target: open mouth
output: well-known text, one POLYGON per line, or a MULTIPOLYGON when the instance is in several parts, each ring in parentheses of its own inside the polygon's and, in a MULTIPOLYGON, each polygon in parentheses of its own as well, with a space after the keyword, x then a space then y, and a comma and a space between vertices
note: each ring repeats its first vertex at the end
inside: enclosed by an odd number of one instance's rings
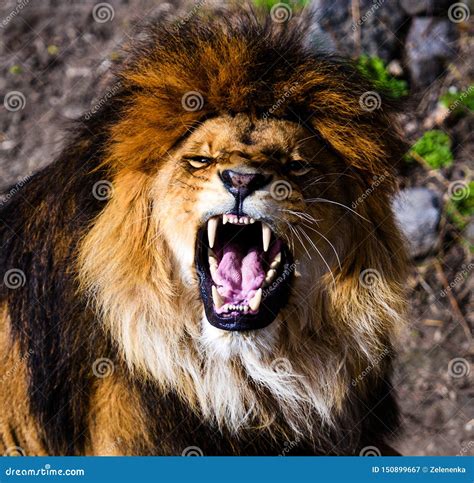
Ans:
POLYGON ((262 328, 273 322, 280 310, 287 302, 292 274, 293 260, 287 245, 279 238, 265 222, 241 215, 225 214, 210 218, 198 232, 196 252, 196 266, 199 279, 201 295, 208 321, 217 328, 234 331, 251 330, 262 328))

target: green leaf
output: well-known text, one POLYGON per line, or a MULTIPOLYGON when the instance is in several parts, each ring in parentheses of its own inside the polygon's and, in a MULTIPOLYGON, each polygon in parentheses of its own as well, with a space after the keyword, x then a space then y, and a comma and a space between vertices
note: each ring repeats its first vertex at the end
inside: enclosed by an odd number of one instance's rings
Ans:
POLYGON ((422 137, 414 144, 407 154, 408 160, 421 158, 432 168, 437 169, 451 165, 453 161, 453 154, 451 150, 451 140, 445 132, 438 130, 432 130, 424 133, 422 137))
POLYGON ((394 98, 399 98, 408 95, 408 86, 406 81, 402 79, 398 79, 390 75, 383 60, 376 56, 370 56, 363 54, 358 58, 357 66, 360 72, 366 77, 373 82, 375 87, 385 91, 394 98))

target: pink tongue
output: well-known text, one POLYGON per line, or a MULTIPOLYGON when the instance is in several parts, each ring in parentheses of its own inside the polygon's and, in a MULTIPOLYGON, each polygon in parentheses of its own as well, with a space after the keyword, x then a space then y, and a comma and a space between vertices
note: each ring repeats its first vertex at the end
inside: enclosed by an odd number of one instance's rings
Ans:
POLYGON ((261 251, 256 247, 252 248, 245 254, 240 251, 238 244, 228 244, 223 249, 223 254, 218 266, 217 272, 213 278, 219 293, 224 299, 226 303, 237 304, 247 303, 252 298, 256 291, 263 283, 265 276, 265 272, 262 264, 261 251))

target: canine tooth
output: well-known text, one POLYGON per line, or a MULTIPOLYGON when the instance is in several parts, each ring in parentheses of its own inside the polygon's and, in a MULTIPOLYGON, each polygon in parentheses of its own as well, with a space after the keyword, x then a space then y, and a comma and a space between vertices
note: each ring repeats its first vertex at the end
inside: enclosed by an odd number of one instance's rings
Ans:
POLYGON ((213 217, 209 219, 207 229, 208 227, 208 236, 209 246, 212 248, 214 245, 215 239, 218 223, 218 219, 217 217, 213 217))
POLYGON ((226 224, 228 221, 228 216, 225 214, 223 214, 223 219, 222 217, 223 223, 224 224, 226 224))
POLYGON ((270 244, 271 236, 271 230, 269 226, 264 223, 262 223, 262 231, 263 245, 263 249, 265 253, 268 249, 270 244))
POLYGON ((275 268, 280 264, 281 260, 281 252, 279 252, 274 258, 270 266, 271 268, 275 268))
POLYGON ((262 296, 262 290, 263 289, 259 288, 254 296, 249 302, 249 306, 251 310, 256 311, 259 307, 261 302, 262 296))
POLYGON ((221 297, 217 290, 217 289, 213 284, 212 289, 212 296, 214 304, 218 309, 222 307, 224 304, 224 302, 221 297))

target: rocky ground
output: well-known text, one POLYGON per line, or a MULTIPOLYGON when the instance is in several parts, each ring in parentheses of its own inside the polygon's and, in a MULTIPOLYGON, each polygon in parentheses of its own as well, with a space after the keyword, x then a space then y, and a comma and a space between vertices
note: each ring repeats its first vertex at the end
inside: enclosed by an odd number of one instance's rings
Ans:
MULTIPOLYGON (((473 262, 470 254, 474 235, 473 221, 462 228, 447 215, 448 200, 455 192, 462 196, 467 182, 472 179, 474 117, 467 110, 460 115, 440 106, 438 97, 449 90, 468 91, 472 82, 472 5, 443 0, 316 0, 309 7, 317 12, 313 43, 352 57, 365 53, 381 57, 394 75, 408 81, 411 101, 402 119, 405 137, 410 145, 427 130, 435 128, 447 133, 453 143, 454 163, 449 167, 433 170, 421 160, 398 166, 402 196, 395 206, 410 243, 414 266, 407 282, 410 304, 409 326, 402 334, 394 382, 402 410, 404 426, 395 446, 405 455, 474 455, 474 406, 473 402, 472 287, 473 262)), ((0 189, 7 198, 11 184, 20 186, 25 177, 49 163, 60 148, 65 125, 93 106, 107 80, 111 62, 136 23, 162 11, 190 12, 203 2, 163 2, 148 0, 112 0, 99 8, 94 0, 73 1, 45 0, 40 2, 6 0, 0 8, 0 92, 5 104, 0 107, 0 189), (9 109, 4 108, 9 94, 9 109)))

